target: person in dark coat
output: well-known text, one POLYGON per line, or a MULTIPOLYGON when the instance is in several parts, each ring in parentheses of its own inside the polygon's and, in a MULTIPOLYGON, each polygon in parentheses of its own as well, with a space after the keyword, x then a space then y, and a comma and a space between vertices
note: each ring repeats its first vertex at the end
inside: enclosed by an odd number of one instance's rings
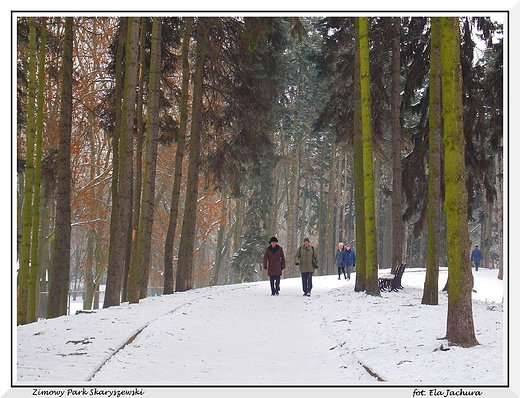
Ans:
POLYGON ((347 275, 347 280, 350 280, 350 276, 352 271, 356 264, 356 255, 354 251, 351 247, 350 244, 346 244, 345 249, 342 254, 343 263, 345 264, 347 275))
POLYGON ((309 238, 305 238, 302 246, 298 249, 297 254, 297 265, 299 265, 302 279, 302 284, 304 296, 310 296, 312 288, 312 276, 315 269, 318 268, 317 263, 314 247, 310 245, 309 238))
POLYGON ((483 254, 482 253, 478 247, 478 245, 476 245, 474 250, 472 251, 470 260, 475 264, 475 271, 478 271, 479 265, 483 258, 483 254))
POLYGON ((343 273, 345 279, 347 279, 346 273, 345 269, 346 269, 345 263, 343 262, 343 258, 344 244, 340 242, 338 245, 338 248, 335 257, 335 264, 338 269, 338 280, 342 279, 341 278, 341 274, 343 273))
POLYGON ((278 245, 278 241, 276 237, 272 237, 270 240, 270 245, 266 248, 263 259, 263 268, 268 271, 268 275, 270 279, 270 284, 271 288, 272 296, 279 295, 280 287, 280 278, 285 267, 285 260, 284 253, 282 247, 278 245))

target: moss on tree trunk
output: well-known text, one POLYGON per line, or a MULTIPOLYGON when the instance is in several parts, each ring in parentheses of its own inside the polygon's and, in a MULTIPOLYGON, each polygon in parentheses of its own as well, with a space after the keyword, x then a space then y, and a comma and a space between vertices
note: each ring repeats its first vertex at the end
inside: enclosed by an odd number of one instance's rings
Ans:
POLYGON ((460 46, 459 19, 455 17, 441 17, 441 58, 442 80, 442 95, 444 127, 445 168, 444 175, 446 192, 444 205, 447 223, 447 237, 449 280, 447 331, 446 336, 450 344, 465 347, 471 347, 478 344, 474 331, 471 296, 473 285, 473 277, 471 269, 469 252, 470 248, 467 213, 467 195, 465 161, 465 141, 463 131, 462 80, 460 60, 460 46))

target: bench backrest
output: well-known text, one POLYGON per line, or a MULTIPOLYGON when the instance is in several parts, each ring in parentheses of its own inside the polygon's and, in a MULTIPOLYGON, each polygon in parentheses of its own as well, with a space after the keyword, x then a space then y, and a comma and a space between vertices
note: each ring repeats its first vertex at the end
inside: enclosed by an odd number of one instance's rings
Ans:
POLYGON ((401 264, 398 268, 398 269, 395 276, 393 280, 392 287, 395 288, 399 288, 401 285, 401 280, 406 267, 406 264, 401 264))

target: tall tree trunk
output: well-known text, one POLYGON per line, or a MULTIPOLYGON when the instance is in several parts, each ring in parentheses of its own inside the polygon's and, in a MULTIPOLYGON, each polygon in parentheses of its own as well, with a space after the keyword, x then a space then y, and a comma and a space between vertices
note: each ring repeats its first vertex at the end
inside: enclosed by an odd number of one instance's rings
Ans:
POLYGON ((472 347, 478 344, 474 331, 471 294, 473 286, 473 278, 470 262, 470 242, 468 229, 467 206, 467 194, 465 160, 465 142, 463 130, 462 79, 460 61, 460 44, 459 17, 441 17, 441 59, 442 81, 442 96, 444 127, 445 168, 444 172, 445 186, 445 208, 447 225, 448 265, 448 275, 449 279, 447 329, 446 337, 451 345, 466 347, 472 347))
POLYGON ((480 266, 483 267, 491 267, 490 255, 490 251, 492 242, 492 215, 493 203, 488 200, 484 191, 483 200, 483 217, 481 225, 481 233, 480 246, 483 256, 480 266))
POLYGON ((424 255, 426 243, 426 235, 424 230, 423 229, 420 233, 419 240, 419 245, 418 262, 418 266, 421 268, 425 268, 424 259, 424 255))
POLYGON ((497 213, 498 223, 498 231, 497 233, 498 237, 499 259, 498 267, 499 269, 498 275, 498 279, 503 280, 503 258, 504 254, 503 247, 503 197, 502 170, 500 166, 500 156, 497 152, 495 155, 495 177, 497 193, 496 209, 497 213))
POLYGON ((181 53, 182 63, 182 82, 181 93, 179 102, 180 112, 180 123, 176 154, 175 158, 174 181, 172 190, 172 194, 168 227, 165 243, 164 270, 164 294, 172 294, 174 290, 173 265, 173 247, 177 223, 180 197, 180 190, 182 175, 182 164, 185 146, 185 139, 188 115, 187 108, 187 102, 189 86, 189 63, 188 54, 191 29, 194 18, 190 17, 186 19, 181 53))
MULTIPOLYGON (((125 278, 124 264, 121 268, 122 270, 116 269, 119 265, 114 263, 114 259, 116 247, 116 242, 120 239, 119 232, 119 185, 120 167, 119 144, 121 132, 122 118, 122 111, 124 79, 123 68, 125 43, 127 34, 128 18, 121 18, 118 35, 118 42, 116 54, 115 65, 115 122, 112 140, 112 173, 111 196, 112 206, 111 206, 109 243, 107 280, 115 280, 109 284, 114 284, 117 277, 121 272, 125 278)), ((118 299, 115 292, 117 286, 109 288, 109 293, 112 297, 107 301, 107 295, 105 290, 105 300, 107 306, 114 305, 118 305, 118 299), (114 291, 111 294, 110 290, 114 291)))
POLYGON ((369 59, 368 28, 368 18, 360 16, 358 36, 360 49, 360 72, 361 94, 361 112, 363 147, 363 157, 364 191, 366 240, 365 244, 366 258, 366 293, 370 295, 380 295, 378 281, 378 260, 376 220, 375 201, 375 190, 373 156, 373 145, 371 109, 369 59))
POLYGON ((219 276, 221 272, 222 261, 225 253, 224 253, 226 249, 224 245, 224 237, 226 229, 226 224, 228 207, 226 198, 222 195, 220 195, 220 200, 222 205, 221 210, 218 233, 217 234, 217 238, 215 254, 215 260, 210 285, 214 286, 219 284, 219 276))
POLYGON ((133 137, 138 64, 138 53, 140 18, 130 17, 128 21, 125 49, 125 80, 123 92, 122 120, 119 138, 119 151, 113 155, 118 157, 119 172, 118 179, 111 183, 118 184, 117 197, 112 199, 117 201, 116 209, 115 225, 111 232, 115 235, 111 241, 111 250, 107 272, 107 279, 104 304, 105 308, 121 304, 121 290, 124 265, 128 260, 128 251, 130 247, 130 239, 132 216, 133 151, 133 137))
MULTIPOLYGON (((38 304, 38 318, 45 318, 48 293, 48 278, 52 256, 52 251, 54 235, 54 226, 53 221, 49 222, 41 222, 38 252, 38 262, 40 265, 38 274, 39 284, 39 291, 47 293, 39 297, 44 299, 38 304)), ((43 202, 41 208, 41 220, 55 220, 54 191, 54 187, 50 188, 48 184, 42 184, 42 194, 43 202)))
POLYGON ((402 263, 403 228, 402 211, 402 187, 401 146, 402 136, 400 122, 400 57, 400 17, 393 17, 393 26, 392 55, 391 108, 392 148, 392 163, 393 173, 392 194, 391 198, 392 204, 392 249, 391 272, 395 274, 399 265, 402 263))
MULTIPOLYGON (((246 203, 246 196, 238 198, 235 211, 235 218, 236 220, 233 233, 233 248, 232 252, 235 253, 238 251, 242 244, 242 232, 244 228, 244 218, 246 203)), ((230 267, 229 280, 233 283, 238 283, 240 282, 239 278, 240 276, 235 267, 230 267)))
MULTIPOLYGON (((83 299, 82 310, 91 310, 94 298, 95 289, 94 276, 94 266, 96 263, 95 251, 96 245, 96 238, 93 228, 89 228, 87 232, 87 244, 85 266, 84 286, 85 292, 83 299)), ((89 179, 93 182, 96 177, 96 165, 99 164, 96 154, 96 146, 94 128, 93 129, 94 122, 89 129, 90 159, 89 179)), ((92 34, 93 45, 92 48, 93 53, 92 60, 95 65, 95 70, 98 66, 97 55, 97 43, 96 35, 92 34)), ((99 197, 97 186, 93 186, 91 194, 94 197, 99 197)))
POLYGON ((18 275, 17 308, 17 324, 24 324, 28 323, 28 305, 29 301, 31 242, 32 227, 33 215, 32 217, 34 181, 34 140, 36 127, 35 120, 36 84, 37 51, 36 28, 36 18, 29 18, 29 72, 28 91, 27 122, 26 141, 27 141, 24 188, 22 215, 22 235, 18 275))
POLYGON ((392 217, 393 217, 392 204, 393 196, 386 201, 386 207, 384 215, 384 219, 382 229, 383 230, 381 242, 382 242, 381 251, 382 258, 380 264, 382 268, 389 268, 391 271, 392 257, 393 252, 392 247, 393 240, 392 234, 393 230, 392 217))
MULTIPOLYGON (((145 37, 145 23, 141 22, 141 27, 139 59, 139 97, 137 101, 137 109, 139 113, 137 119, 137 144, 136 177, 133 200, 134 205, 132 226, 132 254, 129 269, 127 284, 127 298, 130 303, 138 303, 140 298, 146 297, 146 291, 148 284, 148 273, 150 253, 150 244, 153 221, 153 215, 155 184, 155 173, 157 153, 157 141, 158 105, 159 87, 157 77, 157 61, 160 68, 160 59, 157 60, 157 53, 156 32, 152 32, 152 47, 150 57, 150 68, 148 90, 148 105, 146 135, 144 133, 144 124, 142 120, 144 78, 143 74, 145 59, 144 55, 145 37), (144 160, 144 173, 142 172, 143 154, 143 147, 145 151, 144 160)), ((153 29, 158 29, 155 25, 156 21, 154 17, 153 24, 153 29)))
MULTIPOLYGON (((308 236, 310 231, 308 231, 307 226, 307 219, 306 221, 307 213, 307 195, 303 195, 301 206, 302 211, 301 212, 301 219, 300 223, 301 227, 301 236, 304 236, 302 237, 308 236)), ((305 178, 304 192, 307 192, 309 189, 309 178, 305 178)), ((304 175, 309 175, 308 168, 307 164, 304 161, 304 175)))
POLYGON ((69 288, 71 235, 71 212, 70 195, 71 183, 70 148, 72 125, 72 91, 73 51, 73 17, 66 17, 65 22, 61 84, 61 106, 59 132, 59 145, 57 157, 56 217, 55 228, 55 240, 49 280, 50 285, 47 306, 47 319, 67 314, 67 301, 69 288))
MULTIPOLYGON (((347 230, 348 216, 347 212, 348 190, 348 183, 347 182, 348 172, 346 164, 347 150, 348 149, 344 148, 340 151, 339 149, 340 159, 334 167, 334 172, 337 178, 335 178, 335 182, 338 192, 336 202, 333 209, 334 215, 335 225, 333 243, 333 250, 334 256, 338 242, 347 242, 347 230)), ((334 271, 334 263, 331 271, 334 271)))
MULTIPOLYGON (((336 168, 336 143, 332 142, 331 161, 328 182, 329 180, 328 199, 324 216, 327 218, 325 235, 326 239, 320 246, 320 253, 321 257, 324 261, 321 267, 320 275, 334 274, 334 258, 336 246, 336 233, 337 229, 334 222, 335 216, 334 208, 338 198, 337 189, 337 184, 335 176, 336 168)), ((322 151, 324 154, 325 150, 323 145, 322 151)), ((323 160, 322 164, 324 167, 325 163, 323 160)), ((325 201, 321 199, 319 200, 325 202, 325 201)))
POLYGON ((149 99, 148 106, 146 140, 145 172, 144 189, 142 203, 141 218, 139 236, 138 253, 140 272, 139 278, 140 290, 139 298, 146 298, 148 284, 151 259, 151 247, 154 213, 156 176, 158 144, 159 116, 160 83, 162 66, 161 48, 162 38, 162 18, 158 17, 154 17, 152 27, 152 40, 148 97, 149 99))
POLYGON ((291 163, 291 175, 289 191, 289 198, 288 207, 289 211, 288 218, 287 247, 286 252, 287 259, 292 260, 289 264, 289 273, 287 273, 293 277, 298 276, 299 270, 297 266, 295 266, 293 260, 296 254, 296 250, 299 245, 298 238, 298 219, 299 197, 300 175, 300 166, 301 140, 298 140, 294 151, 293 160, 291 163))
MULTIPOLYGON (((230 276, 231 268, 232 256, 234 252, 232 246, 233 238, 237 221, 233 216, 233 207, 231 203, 229 203, 227 213, 227 232, 224 245, 225 248, 222 254, 222 265, 219 274, 217 284, 228 284, 233 279, 230 276)), ((234 200, 232 201, 236 204, 238 201, 234 200)))
POLYGON ((295 277, 299 274, 299 270, 298 266, 294 265, 294 261, 298 244, 297 239, 297 233, 296 229, 297 223, 297 212, 294 212, 298 205, 295 205, 297 193, 296 192, 296 186, 299 185, 297 174, 299 174, 298 160, 299 144, 297 141, 292 154, 286 156, 290 158, 289 170, 287 170, 287 162, 284 163, 285 188, 287 208, 286 226, 287 232, 287 240, 285 252, 286 259, 288 259, 288 267, 285 272, 285 274, 291 277, 295 277))
POLYGON ((189 290, 193 287, 194 267, 193 261, 196 236, 196 227, 199 172, 202 125, 202 85, 204 77, 204 66, 207 48, 207 30, 206 23, 209 23, 206 18, 199 18, 197 25, 197 37, 196 60, 194 80, 191 130, 190 139, 189 162, 187 177, 187 188, 181 238, 179 245, 179 254, 176 277, 176 286, 175 290, 180 292, 189 290))
POLYGON ((317 245, 320 249, 318 255, 319 262, 323 272, 326 262, 326 250, 322 249, 326 246, 326 242, 328 241, 329 227, 329 220, 327 216, 327 203, 325 195, 325 180, 320 178, 319 187, 318 212, 318 245, 317 245))
MULTIPOLYGON (((341 240, 344 242, 348 242, 352 244, 356 239, 356 231, 355 208, 355 194, 354 173, 354 169, 353 156, 351 163, 349 163, 350 159, 348 158, 350 157, 349 153, 346 153, 345 164, 346 162, 345 171, 347 174, 345 181, 345 185, 347 186, 347 190, 344 203, 345 211, 344 226, 345 230, 341 240)), ((353 147, 351 152, 353 155, 353 147)))
POLYGON ((91 310, 94 297, 94 291, 95 286, 94 281, 94 275, 93 266, 95 262, 95 240, 94 231, 90 228, 87 233, 87 246, 86 255, 85 278, 85 293, 83 301, 83 310, 91 310))
MULTIPOLYGON (((87 234, 87 245, 85 267, 85 277, 84 282, 85 294, 83 300, 83 310, 91 310, 93 306, 96 289, 96 285, 95 278, 98 271, 98 256, 97 243, 98 239, 93 228, 89 228, 87 234)), ((96 170, 100 162, 100 154, 97 153, 97 149, 96 135, 94 129, 95 122, 93 119, 89 128, 90 160, 90 164, 89 177, 90 181, 94 181, 96 177, 96 170)), ((92 60, 95 70, 99 69, 98 50, 99 41, 96 33, 99 21, 94 21, 95 26, 94 31, 91 35, 93 41, 92 52, 92 60)), ((103 196, 96 184, 92 187, 91 196, 97 198, 103 196)))
POLYGON ((35 143, 34 176, 34 194, 32 210, 33 211, 31 249, 31 258, 28 311, 28 322, 34 322, 38 320, 38 310, 40 290, 38 282, 39 276, 39 250, 40 220, 41 184, 42 156, 43 124, 44 88, 46 79, 45 78, 46 35, 46 18, 41 18, 40 49, 39 53, 37 114, 35 143))
POLYGON ((427 205, 428 229, 427 261, 426 274, 422 299, 422 304, 433 305, 438 305, 438 278, 439 272, 441 228, 442 205, 441 200, 441 152, 442 122, 441 95, 440 22, 440 18, 432 18, 431 25, 431 39, 429 105, 429 146, 428 201, 427 205))
POLYGON ((271 179, 273 183, 270 188, 272 193, 271 195, 272 199, 272 211, 269 212, 269 220, 267 229, 269 232, 267 233, 271 236, 275 235, 278 228, 278 219, 279 205, 278 201, 280 185, 281 178, 276 171, 276 168, 273 167, 271 171, 271 179))
POLYGON ((123 272, 122 297, 122 301, 129 301, 128 292, 130 288, 136 289, 135 283, 129 274, 133 272, 134 269, 139 267, 139 260, 137 254, 139 227, 140 229, 141 200, 143 189, 143 152, 145 136, 144 109, 144 93, 146 53, 146 18, 142 18, 139 43, 138 80, 138 85, 136 115, 136 125, 134 167, 133 195, 132 204, 133 202, 132 216, 131 249, 127 252, 130 256, 125 263, 123 272), (132 281, 134 284, 131 288, 132 281))
MULTIPOLYGON (((334 168, 335 175, 338 176, 335 182, 338 191, 336 203, 334 211, 335 213, 336 226, 334 240, 333 253, 335 254, 338 242, 346 243, 351 241, 352 239, 348 237, 353 230, 349 224, 349 214, 351 206, 348 205, 349 201, 349 195, 351 187, 348 180, 349 178, 349 172, 347 160, 348 154, 348 150, 344 144, 340 150, 339 149, 340 158, 334 168)), ((334 150, 332 154, 336 153, 334 150)))
MULTIPOLYGON (((354 159, 355 210, 356 240, 356 245, 358 249, 356 253, 356 278, 354 291, 358 292, 365 291, 366 285, 366 259, 365 244, 366 240, 365 225, 365 209, 364 198, 363 145, 362 131, 361 110, 361 96, 359 40, 356 40, 355 56, 354 97, 354 135, 353 139, 354 159)), ((359 22, 359 18, 355 18, 356 28, 356 33, 358 30, 359 22)))

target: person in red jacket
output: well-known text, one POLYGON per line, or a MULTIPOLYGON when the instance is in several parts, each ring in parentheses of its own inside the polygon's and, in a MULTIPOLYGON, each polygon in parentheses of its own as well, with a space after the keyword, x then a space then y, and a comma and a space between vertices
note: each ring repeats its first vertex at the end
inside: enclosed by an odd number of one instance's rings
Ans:
POLYGON ((282 272, 285 267, 285 260, 284 253, 282 247, 278 245, 278 241, 276 237, 272 237, 270 240, 270 245, 266 248, 263 259, 263 268, 268 271, 268 275, 270 279, 270 284, 271 288, 272 296, 279 295, 280 287, 280 279, 282 272))

